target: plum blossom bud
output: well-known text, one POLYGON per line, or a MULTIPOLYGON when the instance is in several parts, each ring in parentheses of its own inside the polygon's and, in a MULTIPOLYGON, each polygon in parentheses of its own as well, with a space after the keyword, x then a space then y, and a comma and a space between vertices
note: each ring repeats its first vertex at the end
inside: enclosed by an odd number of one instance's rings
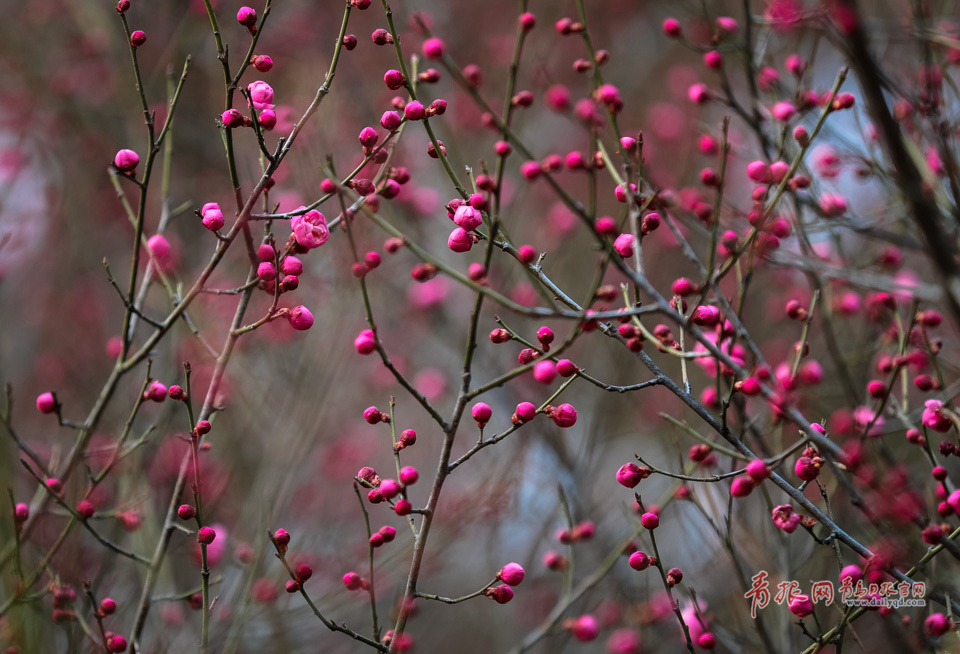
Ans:
POLYGON ((471 412, 474 419, 479 428, 483 429, 484 427, 489 421, 492 416, 492 410, 490 406, 483 402, 479 402, 473 405, 471 412))
POLYGON ((679 38, 683 32, 680 23, 676 19, 671 17, 664 20, 662 24, 662 28, 665 35, 671 38, 679 38))
POLYGON ((132 32, 130 39, 131 45, 135 48, 143 45, 146 41, 146 36, 144 32, 140 30, 135 30, 137 31, 132 32))
POLYGON ((573 427, 577 420, 577 410, 571 405, 566 403, 556 407, 546 407, 545 411, 551 418, 558 427, 565 428, 573 427))
POLYGON ((270 108, 274 100, 274 91, 269 84, 260 80, 251 83, 246 87, 254 107, 259 110, 270 108))
POLYGON ((430 38, 423 42, 422 50, 424 57, 428 59, 441 59, 445 52, 445 45, 442 39, 436 38, 430 38))
POLYGON ((361 331, 354 341, 354 347, 359 354, 368 355, 376 350, 376 336, 372 330, 368 329, 361 331))
POLYGON ((501 580, 506 584, 510 586, 517 586, 522 582, 525 576, 525 572, 522 566, 515 562, 511 562, 501 568, 497 575, 497 579, 501 580))
POLYGON ((38 396, 36 400, 36 406, 39 412, 46 414, 54 412, 57 406, 57 403, 53 393, 47 392, 38 396))
POLYGON ((202 527, 198 532, 197 540, 199 543, 208 545, 214 541, 217 535, 214 529, 207 527, 202 527))
POLYGON ((599 624, 595 617, 591 615, 583 615, 570 622, 568 628, 576 640, 583 642, 588 642, 597 638, 600 630, 599 624))
POLYGON ((394 111, 387 111, 382 114, 380 121, 381 126, 391 132, 396 130, 401 123, 401 118, 398 112, 394 111))
POLYGON ((21 524, 27 521, 29 517, 30 513, 29 506, 25 503, 16 503, 14 510, 14 519, 17 524, 21 524))
POLYGON ((426 114, 425 109, 420 101, 411 101, 406 104, 404 108, 404 114, 407 119, 415 121, 422 120, 426 114))
POLYGON ((234 128, 242 126, 244 123, 244 116, 236 109, 231 108, 221 114, 221 121, 227 129, 234 128))
POLYGON ((256 55, 251 58, 251 65, 258 71, 264 73, 269 72, 273 66, 273 61, 271 57, 267 55, 256 55))
POLYGON ((489 588, 484 591, 484 595, 492 599, 500 604, 505 604, 512 600, 514 596, 514 592, 509 586, 504 584, 491 588, 489 588))
POLYGON ((803 618, 813 613, 814 607, 811 599, 808 595, 802 594, 797 594, 789 601, 789 608, 790 612, 799 617, 803 618))
POLYGON ((533 374, 536 381, 543 384, 549 384, 553 382, 557 375, 556 366, 553 361, 547 360, 541 360, 536 363, 533 370, 533 374))
POLYGON ((646 476, 640 466, 637 466, 635 463, 629 462, 620 467, 617 472, 616 477, 618 483, 627 488, 635 488, 646 476))
POLYGON ((567 359, 562 359, 557 362, 556 367, 557 373, 564 378, 570 377, 579 372, 579 368, 571 361, 567 359))
POLYGON ((468 204, 464 204, 457 208, 452 220, 460 227, 467 232, 472 231, 482 224, 482 213, 468 204))
POLYGON ((125 173, 131 173, 134 171, 140 160, 138 155, 135 151, 127 149, 121 149, 116 154, 114 160, 114 164, 119 171, 125 173))
POLYGON ((641 551, 635 551, 630 556, 628 562, 631 568, 638 571, 642 571, 648 568, 653 562, 650 556, 641 551))
POLYGON ((419 480, 419 472, 413 466, 406 466, 400 469, 400 480, 405 486, 414 484, 419 480))
POLYGON ((448 247, 453 251, 459 253, 468 252, 472 247, 474 243, 473 238, 470 233, 460 227, 456 227, 451 233, 448 238, 448 247))
POLYGON ((754 487, 754 481, 750 478, 741 476, 735 478, 731 484, 731 495, 734 497, 746 497, 751 493, 754 487))
POLYGON ((926 618, 924 625, 924 632, 933 638, 937 638, 947 633, 955 628, 948 616, 942 613, 934 613, 926 618))
POLYGON ((236 17, 238 22, 242 25, 249 28, 255 25, 257 21, 257 15, 255 10, 252 7, 242 6, 238 12, 236 17))
POLYGON ((314 323, 314 315, 304 306, 300 305, 288 310, 287 317, 289 323, 294 330, 303 331, 310 329, 314 323))
POLYGON ((770 471, 765 462, 759 459, 754 459, 747 464, 746 469, 747 474, 756 482, 759 483, 765 479, 770 475, 770 471))
POLYGON ((196 516, 196 511, 193 505, 185 504, 178 507, 177 513, 179 518, 186 521, 192 519, 196 516))
POLYGON ((79 516, 84 519, 88 519, 92 517, 95 513, 95 508, 93 504, 88 500, 83 500, 76 506, 76 511, 79 516))
POLYGON ((360 575, 355 572, 348 572, 343 577, 343 582, 346 589, 351 591, 358 590, 363 586, 363 580, 360 575))
POLYGON ((659 525, 659 517, 657 514, 650 512, 645 512, 641 517, 641 523, 643 527, 649 530, 655 530, 659 525))
POLYGON ((512 423, 519 425, 534 419, 537 411, 535 405, 529 402, 522 402, 517 405, 516 411, 512 417, 512 423))
POLYGON ((614 249, 624 258, 632 257, 634 254, 634 244, 636 239, 633 234, 625 233, 618 236, 614 243, 614 249))
POLYGON ((362 147, 367 148, 373 148, 376 144, 379 138, 379 136, 376 131, 371 127, 364 127, 361 131, 358 138, 362 147))

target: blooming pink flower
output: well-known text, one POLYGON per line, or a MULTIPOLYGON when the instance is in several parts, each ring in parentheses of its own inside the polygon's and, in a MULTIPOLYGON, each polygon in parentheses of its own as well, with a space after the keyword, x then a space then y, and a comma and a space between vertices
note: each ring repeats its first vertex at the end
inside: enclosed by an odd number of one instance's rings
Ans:
POLYGON ((291 228, 298 244, 309 249, 317 248, 327 242, 329 235, 329 229, 324 215, 316 210, 311 210, 303 214, 291 218, 291 228))
POLYGON ((943 402, 939 400, 931 399, 925 402, 925 408, 922 415, 922 422, 924 426, 937 432, 944 433, 948 431, 952 425, 951 421, 943 412, 943 402))
POLYGON ((783 531, 787 533, 793 533, 802 521, 802 516, 794 512, 790 504, 776 506, 772 512, 772 519, 775 526, 783 531))

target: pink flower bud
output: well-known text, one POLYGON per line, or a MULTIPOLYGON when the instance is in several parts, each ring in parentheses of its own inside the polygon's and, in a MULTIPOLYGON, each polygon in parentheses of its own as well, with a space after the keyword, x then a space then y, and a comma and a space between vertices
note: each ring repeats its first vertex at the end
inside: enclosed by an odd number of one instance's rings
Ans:
POLYGON ((207 527, 203 527, 198 531, 197 540, 199 543, 208 545, 214 541, 217 535, 214 529, 207 527))
POLYGON ((662 28, 665 35, 671 38, 679 38, 683 32, 680 23, 676 19, 671 17, 664 20, 662 24, 662 28))
POLYGON ((448 247, 453 251, 459 253, 468 252, 472 247, 474 243, 473 238, 468 231, 460 227, 456 227, 451 233, 448 238, 448 247))
POLYGON ((614 243, 614 249, 624 258, 632 257, 634 254, 634 246, 635 238, 633 234, 623 233, 618 236, 614 243))
POLYGON ((924 630, 926 634, 933 638, 937 638, 947 633, 955 628, 948 616, 942 613, 934 613, 926 618, 924 625, 924 630))
POLYGON ((303 273, 303 265, 300 259, 294 256, 286 256, 281 262, 281 272, 285 275, 291 275, 298 276, 303 273))
POLYGON ((380 123, 383 128, 391 132, 396 130, 401 123, 401 118, 398 112, 394 111, 386 111, 381 115, 380 123))
POLYGON ((236 109, 231 108, 221 114, 221 120, 226 128, 234 128, 242 126, 244 123, 244 116, 236 109))
POLYGON ((401 489, 400 485, 396 480, 390 479, 386 479, 381 482, 379 489, 380 492, 383 497, 388 500, 395 497, 399 494, 401 489))
POLYGON ((596 222, 595 227, 598 233, 609 236, 616 234, 617 230, 616 222, 610 217, 601 217, 596 222))
POLYGON ((644 475, 640 467, 634 463, 630 462, 620 467, 617 472, 616 477, 618 483, 627 488, 634 488, 643 480, 644 475))
POLYGON ((423 42, 422 50, 424 57, 428 59, 440 59, 443 57, 445 50, 445 44, 440 38, 430 38, 423 42))
POLYGON ((758 160, 752 162, 747 165, 747 176, 753 181, 764 184, 769 183, 771 178, 769 168, 765 162, 758 160))
POLYGON ((568 428, 573 426, 577 420, 577 411, 572 405, 564 403, 558 407, 549 407, 548 413, 556 425, 562 428, 568 428))
POLYGON ((376 350, 376 336, 372 330, 367 329, 360 332, 360 334, 354 339, 354 346, 357 352, 362 355, 366 355, 370 354, 376 350))
POLYGON ((464 204, 457 208, 452 220, 460 227, 467 232, 472 231, 482 224, 482 213, 468 204, 464 204))
POLYGON ((257 80, 249 84, 247 88, 251 101, 256 109, 260 110, 264 109, 268 109, 274 100, 274 90, 269 84, 261 80, 257 80))
POLYGON ((238 22, 242 25, 249 28, 255 25, 257 21, 257 15, 255 10, 250 7, 244 6, 239 9, 236 17, 238 22))
POLYGON ((202 215, 202 223, 204 227, 211 231, 216 231, 223 227, 225 221, 222 212, 218 209, 209 209, 211 210, 204 211, 202 215))
POLYGON ((285 582, 285 591, 291 594, 299 592, 301 588, 300 583, 292 579, 285 582))
POLYGON ((261 127, 267 130, 271 130, 276 126, 277 118, 275 111, 271 109, 264 109, 259 112, 258 120, 261 127))
POLYGON ((489 597, 499 604, 505 604, 512 600, 514 596, 514 591, 507 585, 499 585, 499 586, 485 590, 484 595, 489 597))
POLYGON ((731 495, 734 497, 746 497, 751 493, 754 487, 754 481, 750 478, 741 476, 735 478, 731 484, 731 495))
POLYGON ((365 148, 371 148, 375 146, 379 138, 379 136, 376 131, 371 127, 364 127, 361 131, 358 138, 361 145, 365 148))
POLYGON ((56 408, 57 403, 53 393, 47 392, 38 396, 36 400, 36 406, 39 412, 46 414, 54 412, 56 408))
POLYGON ((300 305, 288 310, 287 317, 289 323, 294 330, 303 331, 310 329, 314 323, 314 315, 304 306, 300 305))
POLYGON ((846 200, 842 195, 827 193, 823 193, 820 198, 819 205, 822 213, 827 217, 836 217, 841 215, 847 211, 847 205, 846 200))
POLYGON ((590 615, 583 615, 573 620, 569 627, 571 633, 577 641, 588 642, 597 638, 600 630, 599 624, 594 616, 590 615))
POLYGON ((188 520, 193 519, 196 515, 196 511, 193 505, 185 504, 178 507, 177 513, 179 518, 183 520, 188 520))
POLYGON ((391 69, 385 72, 383 79, 386 86, 391 90, 398 90, 404 86, 406 82, 406 79, 400 71, 395 69, 391 69))
POLYGON ((479 428, 483 429, 484 427, 489 421, 492 416, 492 410, 490 406, 482 402, 478 402, 472 406, 472 415, 479 428))
POLYGON ((747 474, 757 483, 761 482, 769 476, 770 472, 765 463, 765 462, 759 459, 754 459, 747 464, 746 469, 747 474))
POLYGON ((518 249, 518 257, 523 264, 528 265, 533 263, 537 256, 536 250, 530 245, 521 245, 518 249))
POLYGON ((395 513, 399 516, 404 516, 409 515, 412 511, 412 504, 408 500, 404 499, 399 499, 395 504, 394 509, 395 513))
POLYGON ((786 123, 796 116, 797 111, 793 104, 787 101, 782 101, 775 104, 771 110, 771 113, 776 120, 786 123))
POLYGON ((140 30, 137 30, 131 33, 130 41, 131 45, 135 48, 143 45, 146 41, 146 36, 144 32, 140 30))
POLYGON ((721 54, 715 50, 711 50, 704 54, 703 59, 704 65, 713 70, 719 70, 723 64, 723 59, 721 54))
POLYGON ((704 103, 710 99, 710 92, 706 84, 698 83, 689 87, 688 92, 688 97, 690 101, 699 104, 704 103))
POLYGON ((16 523, 21 524, 27 521, 30 514, 30 510, 28 505, 24 503, 16 503, 14 510, 14 519, 16 523))
POLYGON ((406 104, 404 108, 404 115, 409 120, 415 121, 422 120, 425 116, 425 110, 422 104, 418 101, 411 101, 406 104))
POLYGON ((83 500, 79 502, 76 508, 77 514, 79 514, 81 518, 86 519, 93 517, 95 510, 94 505, 88 500, 83 500))
POLYGON ((135 151, 127 149, 121 149, 116 154, 114 160, 114 164, 118 170, 124 173, 132 173, 138 165, 140 159, 138 155, 135 151))
POLYGON ((811 481, 817 478, 820 472, 820 467, 812 458, 805 456, 801 456, 797 461, 795 465, 795 473, 802 481, 811 481))
POLYGON ((116 601, 109 597, 104 599, 100 602, 99 609, 101 614, 105 616, 111 615, 116 612, 117 606, 116 601))
POLYGON ((549 384, 553 382, 557 374, 556 366, 553 361, 547 360, 541 360, 536 363, 533 370, 533 374, 536 381, 543 384, 549 384))
POLYGON ((529 402, 522 402, 517 405, 515 413, 513 417, 513 422, 516 424, 523 424, 534 419, 536 415, 536 406, 529 402))
POLYGON ((641 551, 636 551, 631 554, 628 561, 631 568, 638 571, 643 571, 652 565, 651 557, 641 551))
POLYGON ((348 572, 343 577, 343 582, 346 589, 352 591, 360 589, 363 585, 361 576, 355 572, 348 572))
POLYGON ((811 599, 808 595, 802 594, 797 594, 789 601, 789 608, 790 612, 799 617, 803 618, 813 613, 814 607, 811 599))
POLYGON ((579 372, 579 368, 571 361, 567 359, 560 359, 556 365, 556 370, 559 375, 566 378, 570 377, 579 372))
POLYGON ((265 281, 272 281, 276 279, 277 273, 276 269, 273 263, 268 261, 263 261, 258 265, 257 274, 259 278, 265 281))
POLYGON ((525 572, 522 566, 515 562, 511 562, 501 568, 497 575, 497 579, 501 580, 506 584, 510 586, 518 586, 523 580, 525 576, 525 572))
POLYGON ((256 55, 251 59, 251 63, 257 71, 265 73, 270 71, 273 66, 273 61, 271 57, 267 55, 256 55))
POLYGON ((400 480, 405 486, 415 484, 419 478, 419 472, 413 466, 406 466, 400 469, 400 480))

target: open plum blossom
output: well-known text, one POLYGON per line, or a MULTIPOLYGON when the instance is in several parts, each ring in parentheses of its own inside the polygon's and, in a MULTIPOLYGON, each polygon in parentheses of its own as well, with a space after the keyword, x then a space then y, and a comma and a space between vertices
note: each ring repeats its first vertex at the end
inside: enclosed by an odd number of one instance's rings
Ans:
POLYGON ((303 214, 291 218, 291 228, 298 244, 308 249, 316 248, 324 244, 330 236, 325 216, 317 210, 311 210, 303 214))
POLYGON ((939 400, 931 399, 925 402, 925 408, 922 415, 922 422, 924 426, 935 431, 943 433, 948 431, 952 424, 950 419, 943 412, 943 402, 939 400))
POLYGON ((772 511, 772 519, 775 526, 783 531, 787 533, 793 533, 802 521, 802 516, 794 512, 790 504, 777 505, 772 511))

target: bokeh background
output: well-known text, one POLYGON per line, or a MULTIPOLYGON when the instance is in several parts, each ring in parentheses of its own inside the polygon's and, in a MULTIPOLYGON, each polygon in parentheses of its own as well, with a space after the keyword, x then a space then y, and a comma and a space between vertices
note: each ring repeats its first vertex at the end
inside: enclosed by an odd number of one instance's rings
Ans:
MULTIPOLYGON (((369 606, 339 582, 350 569, 366 574, 367 539, 351 480, 361 466, 392 470, 389 429, 364 423, 362 410, 397 396, 396 428, 416 428, 419 442, 402 456, 421 471, 413 504, 424 504, 440 448, 441 432, 374 357, 358 357, 351 341, 367 325, 345 235, 337 229, 328 244, 304 257, 306 269, 292 299, 311 308, 317 321, 308 332, 295 332, 281 319, 241 338, 220 393, 221 405, 203 464, 206 513, 217 526, 212 652, 354 652, 363 647, 324 629, 297 595, 283 593, 284 571, 272 555, 264 530, 283 527, 292 534, 290 558, 313 565, 312 595, 330 616, 366 632, 369 606), (253 547, 254 562, 241 564, 237 552, 253 547)), ((122 147, 144 152, 144 132, 125 39, 113 3, 52 1, 25 5, 3 2, 0 41, 0 380, 13 386, 15 427, 41 456, 62 461, 74 436, 31 408, 37 394, 54 389, 68 417, 82 420, 114 363, 106 344, 118 334, 124 311, 102 268, 104 258, 121 280, 129 265, 132 230, 108 173, 113 154, 122 147)), ((448 479, 431 536, 419 589, 454 597, 481 587, 509 560, 523 564, 529 576, 508 606, 481 598, 455 607, 421 601, 409 627, 418 651, 506 652, 545 618, 560 592, 561 576, 541 564, 547 550, 567 551, 553 536, 564 524, 557 488, 563 487, 576 519, 596 522, 596 537, 572 548, 577 579, 593 570, 635 522, 632 494, 616 484, 615 471, 636 452, 660 467, 680 471, 692 441, 660 416, 663 412, 696 425, 695 418, 663 387, 622 395, 577 382, 561 397, 579 409, 577 426, 563 431, 543 418, 476 456, 448 479)), ((698 81, 719 87, 697 53, 662 35, 661 21, 676 14, 692 42, 708 43, 716 16, 753 16, 756 60, 779 71, 782 83, 760 90, 763 106, 794 95, 798 84, 783 68, 791 52, 812 60, 804 87, 826 92, 843 64, 819 2, 608 2, 587 2, 593 42, 611 53, 603 75, 620 89, 625 106, 619 122, 627 134, 643 131, 647 179, 688 209, 713 195, 699 184, 699 169, 717 162, 696 147, 732 110, 721 103, 692 104, 686 90, 698 81), (794 6, 803 20, 768 23, 794 6)), ((223 109, 223 86, 210 27, 201 1, 134 2, 127 19, 148 36, 139 53, 147 99, 163 120, 168 67, 179 73, 186 55, 193 58, 174 126, 168 197, 151 185, 146 234, 155 232, 164 202, 173 213, 165 233, 175 252, 170 279, 188 288, 217 243, 193 212, 206 202, 233 203, 217 117, 223 109)), ((712 620, 720 651, 754 651, 758 646, 735 565, 703 514, 722 525, 726 513, 746 576, 767 569, 778 580, 836 579, 836 557, 801 531, 789 537, 771 527, 768 504, 760 492, 731 505, 725 484, 691 485, 698 502, 672 502, 657 535, 667 564, 681 567, 712 620)), ((455 401, 472 293, 442 275, 423 285, 410 279, 413 254, 383 252, 384 233, 358 219, 358 248, 380 251, 384 263, 366 278, 383 343, 397 365, 446 416, 455 401)), ((381 74, 396 64, 393 48, 375 46, 368 35, 387 23, 378 4, 350 19, 359 47, 343 54, 333 88, 276 176, 270 199, 287 211, 320 197, 321 166, 329 154, 343 172, 363 158, 355 136, 391 106, 381 74)), ((879 151, 866 140, 868 119, 860 106, 830 119, 823 138, 838 159, 836 176, 815 175, 812 193, 843 192, 852 210, 842 222, 808 226, 814 244, 835 262, 888 280, 934 282, 923 253, 906 248, 899 272, 877 264, 887 244, 848 227, 896 231, 910 238, 888 188, 863 162, 879 151)), ((178 408, 171 402, 144 407, 135 431, 157 424, 150 437, 97 492, 98 529, 136 552, 151 554, 186 445, 178 408)), ((589 77, 572 71, 572 61, 585 54, 577 36, 559 36, 552 23, 577 11, 573 2, 533 2, 538 24, 526 43, 517 84, 536 98, 514 118, 517 131, 539 156, 588 150, 589 134, 571 113, 549 109, 543 95, 553 85, 567 85, 574 102, 589 95, 589 77)), ((285 133, 310 102, 329 65, 342 11, 341 1, 276 2, 257 50, 276 62, 270 73, 247 72, 245 83, 262 78, 275 88, 279 122, 268 143, 285 133)), ((421 10, 459 64, 481 66, 483 96, 500 108, 514 36, 516 2, 394 2, 405 52, 416 53, 424 38, 410 17, 421 10)), ((514 240, 546 253, 543 270, 578 301, 589 291, 599 256, 590 235, 544 184, 523 181, 513 155, 504 182, 504 215, 514 240)), ((553 633, 533 650, 599 652, 614 629, 638 631, 649 651, 678 651, 682 640, 654 572, 636 573, 622 560, 569 614, 594 613, 603 625, 601 638, 587 645, 553 633)), ((456 255, 445 248, 450 226, 443 206, 456 195, 438 162, 426 156, 427 134, 411 127, 399 142, 393 162, 410 168, 412 179, 381 211, 410 237, 462 271, 482 254, 456 255)), ((789 296, 809 302, 811 287, 801 271, 763 264, 758 270, 743 317, 770 362, 788 361, 800 329, 781 310, 789 296)), ((65 584, 89 580, 121 605, 109 628, 127 634, 143 580, 143 569, 104 550, 78 530, 50 564, 65 584)), ((447 75, 423 93, 448 100, 448 113, 432 122, 457 171, 492 164, 497 133, 482 126, 480 112, 447 75)), ((888 324, 859 311, 839 311, 839 298, 871 292, 839 281, 823 297, 861 404, 888 324)), ((919 55, 904 27, 909 2, 867 3, 869 28, 887 73, 909 90, 918 87, 919 55)), ((51 626, 49 598, 15 608, 0 624, 0 645, 19 645, 24 652, 68 651, 66 631, 51 626)), ((568 355, 591 375, 611 384, 637 384, 651 374, 614 341, 595 333, 581 338, 568 355)), ((850 425, 853 403, 815 328, 810 348, 825 370, 823 382, 798 393, 799 406, 812 419, 850 425)), ((180 599, 156 603, 144 635, 144 652, 191 651, 199 633, 199 615, 180 599)), ((393 512, 373 505, 371 521, 398 527, 398 538, 376 553, 381 615, 390 615, 407 575, 412 536, 393 512)), ((152 375, 167 384, 178 382, 182 361, 190 360, 201 397, 214 360, 181 324, 155 349, 152 375)), ((724 220, 742 231, 752 186, 740 171, 759 154, 750 129, 734 116, 724 220)), ((665 227, 644 242, 645 272, 665 294, 677 276, 696 276, 665 227)), ((156 594, 176 596, 200 585, 193 539, 176 533, 156 594)), ((855 627, 867 651, 907 651, 915 646, 916 627, 871 615, 855 627)), ((495 412, 488 431, 505 429, 518 401, 542 402, 553 391, 527 376, 484 396, 495 412)), ((139 371, 125 380, 91 443, 91 462, 110 450, 141 384, 139 371)), ((207 340, 219 349, 237 298, 204 294, 188 312, 207 340)), ((517 261, 495 255, 489 284, 525 304, 542 303, 517 261)), ((482 383, 516 366, 517 344, 495 345, 482 338, 473 378, 482 383)), ((481 335, 496 327, 495 314, 531 340, 541 323, 566 336, 570 323, 533 321, 487 302, 481 317, 481 335)), ((795 651, 804 642, 785 607, 772 606, 762 613, 779 651, 795 651)), ((4 440, 0 477, 19 500, 35 490, 9 439, 4 440)), ((234 66, 250 38, 233 18, 240 2, 215 2, 234 66)), ((237 133, 237 161, 244 192, 260 177, 256 143, 247 130, 237 133)), ((209 283, 212 288, 236 288, 247 273, 241 246, 232 249, 209 283)), ((831 508, 867 544, 886 538, 839 495, 831 508)), ((35 562, 65 521, 55 511, 42 519, 25 556, 35 562)), ((750 416, 757 428, 786 445, 798 435, 759 406, 750 416)), ((890 453, 923 476, 924 461, 891 424, 890 453)), ((742 55, 732 43, 723 46, 733 91, 746 98, 742 55)), ((666 502, 675 480, 652 476, 640 488, 647 503, 666 502)), ((620 215, 609 177, 600 183, 598 215, 620 215)), ((586 175, 565 170, 556 176, 571 194, 586 197, 586 175)), ((167 293, 157 286, 147 300, 151 316, 170 310, 167 293)), ((468 419, 460 429, 455 455, 474 444, 478 432, 468 419)), ((679 207, 677 217, 693 240, 703 235, 691 213, 679 207)), ((262 316, 272 297, 259 291, 247 316, 262 316)), ((695 395, 714 382, 690 366, 695 395)), ((677 361, 651 350, 652 356, 678 379, 677 361)), ((940 361, 954 377, 957 354, 947 346, 940 361)), ((917 495, 935 518, 932 487, 917 495)), ((787 237, 781 252, 800 256, 795 238, 787 237)), ((699 476, 731 469, 726 457, 699 476)), ((9 542, 13 525, 2 519, 0 533, 9 542)), ((277 222, 274 233, 285 243, 288 227, 277 222)), ((320 208, 332 220, 340 211, 329 203, 320 208)), ((82 479, 73 479, 66 495, 81 491, 82 479)), ((3 593, 12 592, 12 577, 4 572, 3 593)), ((799 119, 812 127, 816 110, 799 119)), ((911 483, 890 493, 915 492, 911 483)), ((917 537, 909 553, 923 553, 917 537)))

